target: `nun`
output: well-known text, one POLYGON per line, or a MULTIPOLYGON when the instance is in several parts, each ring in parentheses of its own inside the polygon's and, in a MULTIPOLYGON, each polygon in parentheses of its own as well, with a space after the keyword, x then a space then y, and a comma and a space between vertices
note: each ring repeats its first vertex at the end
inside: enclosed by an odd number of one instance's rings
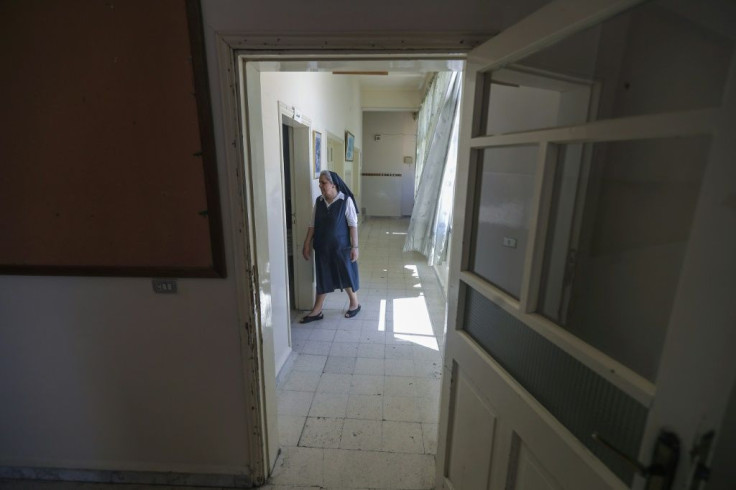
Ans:
POLYGON ((307 232, 303 247, 303 257, 308 261, 314 248, 316 276, 316 296, 313 308, 299 323, 308 323, 324 319, 322 309, 326 294, 338 289, 345 291, 349 298, 349 305, 345 314, 345 318, 353 318, 362 310, 356 293, 359 288, 358 258, 359 254, 357 220, 358 213, 353 194, 337 173, 323 169, 319 176, 319 186, 321 193, 317 198, 314 205, 312 223, 307 232))

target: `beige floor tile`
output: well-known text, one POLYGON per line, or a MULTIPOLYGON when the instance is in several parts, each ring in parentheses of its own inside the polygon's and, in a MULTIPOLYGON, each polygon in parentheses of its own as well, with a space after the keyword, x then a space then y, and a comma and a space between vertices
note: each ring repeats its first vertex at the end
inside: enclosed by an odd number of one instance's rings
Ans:
POLYGON ((414 362, 410 359, 385 359, 385 374, 395 376, 414 376, 414 362))
POLYGON ((357 357, 354 374, 359 375, 384 375, 384 359, 367 358, 357 357))
POLYGON ((349 374, 343 374, 323 373, 319 382, 317 389, 317 393, 334 393, 349 394, 352 380, 352 376, 349 374))
POLYGON ((320 417, 343 418, 345 417, 348 398, 348 394, 316 393, 309 412, 309 417, 320 417))
POLYGON ((380 395, 350 395, 348 401, 346 416, 347 418, 358 419, 382 420, 383 416, 383 397, 380 395))
POLYGON ((302 354, 317 355, 322 356, 326 356, 330 354, 330 350, 332 346, 332 342, 317 341, 313 340, 309 340, 304 343, 301 352, 302 354))
POLYGON ((310 392, 296 391, 280 391, 278 395, 277 411, 279 415, 306 416, 310 409, 314 393, 310 392))
POLYGON ((361 334, 360 330, 339 329, 337 330, 333 340, 335 342, 352 342, 356 343, 360 341, 361 334))
POLYGON ((321 373, 304 371, 294 371, 292 370, 281 388, 285 390, 296 391, 315 391, 320 381, 321 373))
POLYGON ((438 350, 433 348, 429 348, 424 346, 418 346, 416 345, 412 347, 412 355, 413 359, 418 360, 426 360, 435 362, 441 364, 442 360, 441 356, 438 350))
POLYGON ((342 431, 344 418, 337 418, 308 417, 299 442, 299 447, 335 448, 339 447, 342 431))
POLYGON ((310 448, 288 447, 283 449, 281 454, 276 463, 272 477, 268 482, 273 485, 283 485, 322 486, 324 482, 323 462, 324 458, 324 450, 319 448, 310 448))
POLYGON ((365 343, 369 343, 386 344, 386 337, 385 332, 377 331, 370 329, 361 329, 361 335, 360 342, 365 343))
POLYGON ((423 423, 438 423, 439 417, 439 398, 431 397, 433 398, 420 397, 416 397, 416 403, 419 417, 418 420, 423 423))
POLYGON ((420 423, 383 421, 382 432, 383 435, 381 448, 385 451, 393 452, 412 453, 424 453, 422 430, 420 423))
POLYGON ((369 420, 345 419, 342 432, 342 436, 339 447, 343 449, 368 450, 380 450, 382 445, 382 422, 377 420, 369 420))
POLYGON ((358 346, 358 342, 333 342, 329 355, 337 357, 357 357, 358 346))
POLYGON ((423 397, 434 398, 439 399, 440 395, 441 387, 441 380, 433 378, 416 378, 416 392, 417 396, 423 397))
POLYGON ((411 360, 413 355, 413 345, 406 345, 388 344, 385 347, 385 359, 392 359, 411 360))
POLYGON ((317 328, 315 328, 312 332, 308 340, 326 342, 332 342, 336 335, 337 330, 317 328))
POLYGON ((418 422, 420 421, 419 412, 417 408, 416 399, 415 397, 406 397, 384 396, 384 407, 383 414, 384 420, 393 421, 418 422))
POLYGON ((350 394, 369 395, 383 395, 383 384, 384 378, 383 376, 369 375, 353 375, 350 394))
POLYGON ((438 379, 441 377, 442 363, 437 361, 423 360, 414 360, 414 369, 416 377, 426 377, 438 379))
POLYGON ((353 488, 387 488, 386 467, 388 463, 387 453, 367 451, 325 449, 324 484, 328 487, 353 488))
POLYGON ((292 326, 291 337, 292 335, 292 341, 296 341, 301 340, 305 341, 309 339, 314 329, 295 326, 292 326))
POLYGON ((416 396, 416 389, 415 387, 417 378, 404 376, 385 376, 384 381, 384 396, 416 396))
POLYGON ((328 356, 314 355, 300 354, 294 362, 292 370, 297 371, 322 372, 328 356))
POLYGON ((339 374, 353 374, 356 361, 356 357, 329 356, 324 369, 324 373, 339 374))
POLYGON ((435 488, 435 459, 434 455, 399 453, 385 453, 388 457, 386 458, 385 477, 387 484, 387 488, 396 489, 430 489, 435 488))
POLYGON ((372 358, 383 359, 385 356, 385 345, 377 343, 367 343, 363 342, 358 345, 357 357, 362 358, 372 358))
POLYGON ((278 415, 278 419, 279 441, 282 446, 297 446, 306 420, 305 416, 278 415))

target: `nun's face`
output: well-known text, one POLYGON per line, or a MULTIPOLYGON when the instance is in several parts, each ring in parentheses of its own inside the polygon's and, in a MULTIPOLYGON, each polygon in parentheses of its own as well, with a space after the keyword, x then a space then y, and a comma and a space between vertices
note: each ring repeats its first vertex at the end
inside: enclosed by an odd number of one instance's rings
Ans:
POLYGON ((328 180, 326 176, 323 175, 319 177, 319 187, 321 192, 324 197, 332 199, 337 195, 337 191, 336 187, 333 183, 328 180))

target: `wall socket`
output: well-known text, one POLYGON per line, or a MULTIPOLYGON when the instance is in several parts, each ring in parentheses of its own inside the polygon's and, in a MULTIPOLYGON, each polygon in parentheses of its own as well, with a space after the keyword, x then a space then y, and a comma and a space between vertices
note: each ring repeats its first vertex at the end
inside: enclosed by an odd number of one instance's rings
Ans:
POLYGON ((517 247, 517 240, 514 238, 508 237, 504 237, 503 240, 503 245, 504 247, 515 248, 517 247))
POLYGON ((152 286, 155 293, 162 294, 177 294, 177 283, 176 279, 152 279, 152 286))

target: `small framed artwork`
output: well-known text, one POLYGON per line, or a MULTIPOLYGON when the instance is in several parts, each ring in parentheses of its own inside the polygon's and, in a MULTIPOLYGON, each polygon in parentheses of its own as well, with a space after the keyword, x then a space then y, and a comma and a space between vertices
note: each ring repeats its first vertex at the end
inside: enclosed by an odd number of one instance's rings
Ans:
POLYGON ((313 175, 314 178, 319 178, 319 175, 322 169, 321 154, 322 156, 322 134, 317 131, 313 131, 313 160, 314 164, 313 169, 314 170, 313 175))
POLYGON ((353 161, 354 157, 354 135, 350 132, 346 130, 345 133, 345 161, 353 161))

